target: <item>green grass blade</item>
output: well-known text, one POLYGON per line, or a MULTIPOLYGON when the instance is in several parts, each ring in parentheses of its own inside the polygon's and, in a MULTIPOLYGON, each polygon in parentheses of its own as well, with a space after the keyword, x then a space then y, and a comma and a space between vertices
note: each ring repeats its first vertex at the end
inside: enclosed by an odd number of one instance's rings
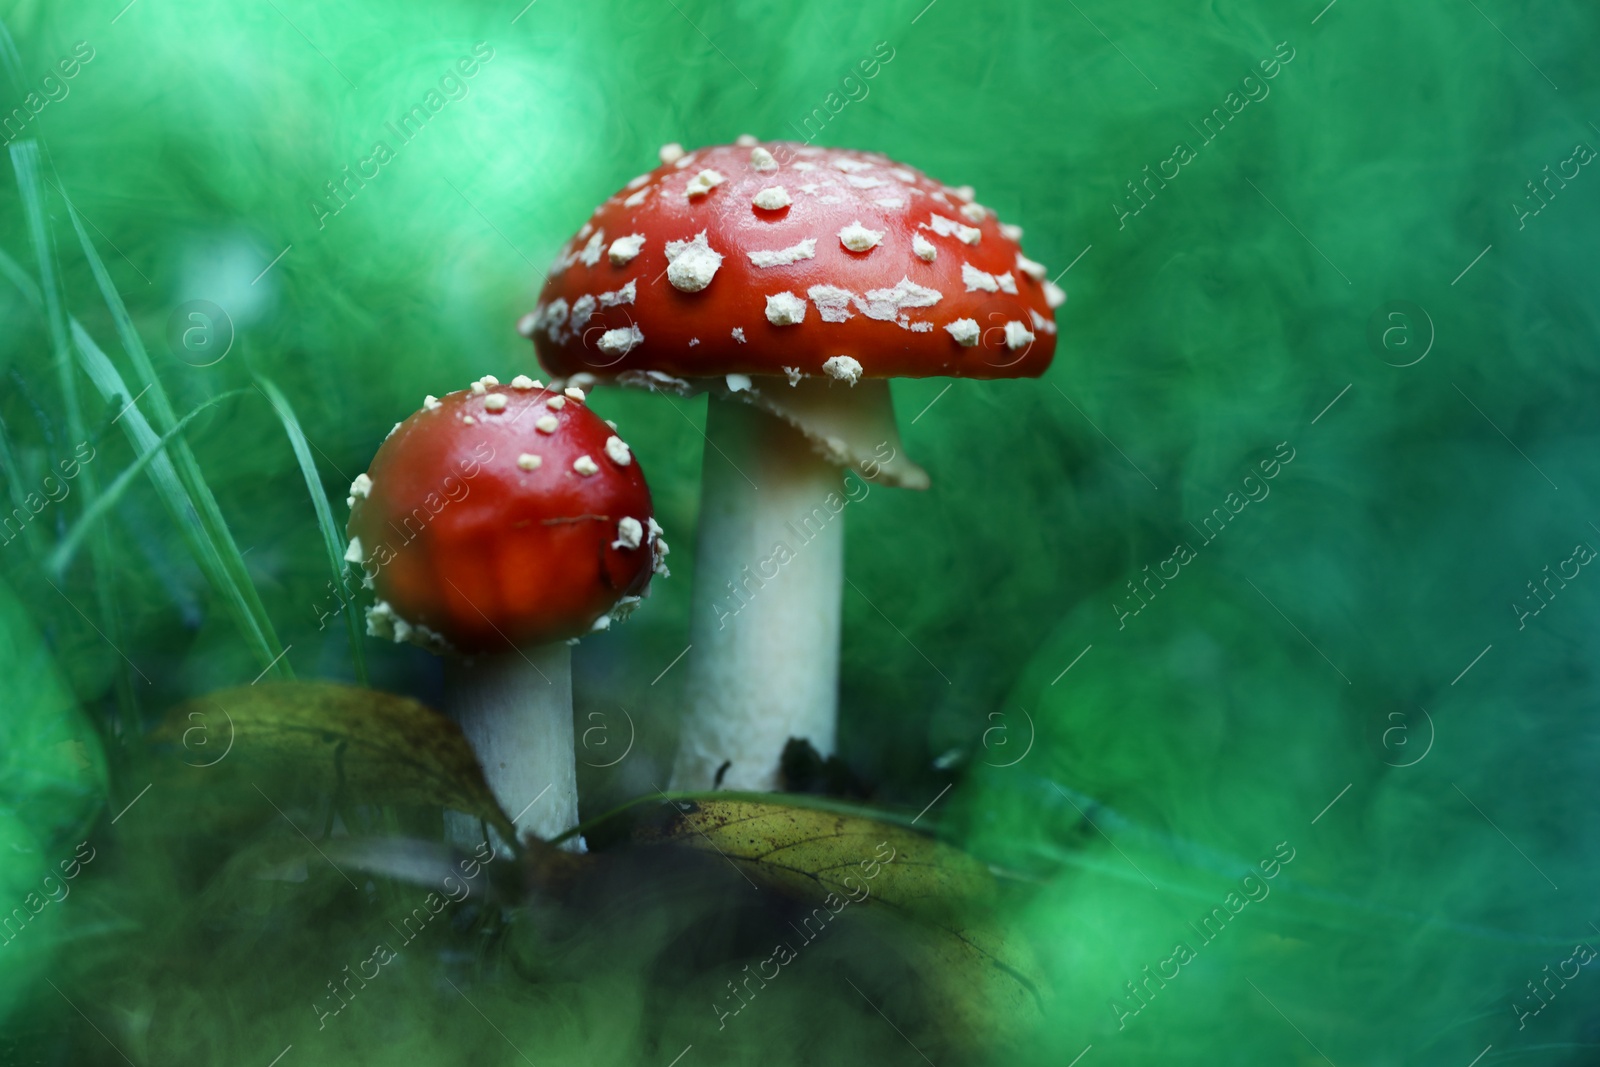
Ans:
MULTIPOLYGON (((240 550, 191 449, 180 436, 169 448, 172 464, 201 523, 226 580, 221 587, 232 605, 248 618, 247 632, 257 637, 263 665, 281 662, 282 646, 245 565, 240 550)), ((60 191, 81 246, 112 317, 120 339, 155 414, 155 425, 168 432, 176 423, 173 408, 157 376, 134 323, 69 196, 60 191)))
POLYGON ((11 145, 10 154, 20 190, 27 230, 36 258, 46 320, 56 360, 56 367, 63 398, 69 432, 75 441, 85 440, 84 426, 67 334, 66 317, 55 261, 55 248, 45 214, 37 144, 30 140, 11 145))
MULTIPOLYGON (((23 490, 23 477, 10 444, 9 437, 4 422, 0 419, 0 473, 6 478, 8 495, 13 507, 20 510, 27 510, 23 490)), ((18 537, 25 541, 30 551, 38 555, 38 538, 34 526, 31 522, 22 526, 18 537)), ((0 547, 8 547, 11 541, 0 540, 0 547)), ((5 536, 5 530, 0 526, 0 539, 5 536)), ((1 520, 10 516, 0 516, 1 520)))
MULTIPOLYGON (((149 472, 159 494, 178 524, 195 559, 240 626, 252 651, 266 663, 277 661, 275 668, 282 677, 292 676, 282 660, 275 635, 263 631, 239 587, 225 567, 218 550, 202 522, 170 455, 181 442, 175 440, 170 450, 163 450, 151 461, 149 472)), ((132 395, 107 356, 101 351, 87 331, 74 320, 71 325, 82 366, 106 402, 132 395)), ((120 420, 135 451, 141 455, 157 448, 161 440, 137 406, 128 406, 120 420)))
POLYGON ((78 213, 64 190, 60 190, 70 218, 103 299, 109 309, 120 340, 136 371, 136 380, 148 389, 151 406, 155 414, 154 424, 169 430, 176 420, 172 405, 155 373, 152 363, 123 300, 88 234, 78 213))
POLYGON ((4 20, 0 20, 0 59, 13 83, 12 88, 19 91, 25 88, 25 76, 21 59, 13 38, 4 20))
POLYGON ((43 298, 36 282, 17 261, 4 252, 0 250, 0 271, 36 308, 43 309, 43 298))
MULTIPOLYGON (((143 388, 138 392, 130 390, 81 324, 67 318, 56 283, 57 278, 44 214, 36 147, 30 143, 12 147, 30 230, 40 258, 41 286, 8 256, 0 261, 0 269, 46 317, 54 339, 64 338, 69 328, 84 368, 107 401, 147 394, 162 430, 170 433, 176 425, 173 410, 128 313, 69 198, 62 193, 79 240, 143 388)), ((281 658, 282 648, 230 531, 187 443, 177 436, 151 462, 151 478, 184 535, 190 551, 240 627, 249 646, 263 665, 276 664, 279 675, 292 676, 281 658)), ((138 410, 132 407, 124 417, 128 437, 139 455, 156 448, 162 439, 138 410)), ((69 373, 63 376, 63 388, 75 390, 75 378, 69 373)), ((81 415, 72 431, 81 439, 81 415)))
POLYGON ((163 456, 168 445, 197 417, 208 409, 225 400, 246 393, 246 389, 234 389, 216 396, 202 403, 180 419, 174 427, 159 438, 153 447, 143 452, 123 471, 118 475, 82 514, 58 546, 48 557, 45 564, 57 581, 61 579, 83 539, 95 525, 117 502, 132 482, 157 458, 163 456))
MULTIPOLYGON (((79 391, 79 384, 68 340, 66 298, 59 272, 53 233, 45 214, 38 144, 29 139, 12 145, 11 157, 17 177, 29 237, 36 256, 42 300, 52 346, 68 432, 72 440, 86 443, 88 438, 79 391)), ((102 534, 95 537, 90 547, 97 580, 92 584, 102 626, 113 645, 121 644, 121 613, 118 608, 115 582, 106 579, 115 572, 109 543, 102 534)), ((134 728, 138 718, 130 672, 125 668, 119 671, 117 691, 125 728, 134 728)), ((98 476, 91 470, 83 470, 79 484, 87 507, 99 498, 98 476)))
POLYGON ((350 638, 354 667, 358 682, 365 687, 368 683, 363 648, 364 628, 348 578, 349 573, 344 557, 346 539, 334 520, 331 507, 312 456, 309 443, 289 403, 274 383, 258 374, 255 378, 256 386, 270 402, 283 426, 302 471, 327 551, 336 589, 339 593, 350 638))

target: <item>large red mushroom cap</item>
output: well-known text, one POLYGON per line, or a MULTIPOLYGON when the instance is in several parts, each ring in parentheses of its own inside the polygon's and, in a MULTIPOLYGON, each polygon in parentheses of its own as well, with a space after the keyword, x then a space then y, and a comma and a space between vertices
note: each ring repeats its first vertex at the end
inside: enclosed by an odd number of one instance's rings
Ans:
POLYGON ((1038 376, 1048 368, 1055 349, 1054 309, 1066 297, 1020 249, 1020 228, 1003 224, 965 188, 951 188, 880 154, 779 142, 745 143, 683 153, 663 151, 663 164, 606 200, 556 259, 536 309, 519 324, 548 370, 565 375, 583 373, 661 385, 662 378, 703 378, 729 375, 820 376, 853 383, 860 378, 925 377, 1009 378, 1038 376))
POLYGON ((520 375, 505 387, 489 376, 465 390, 425 401, 424 407, 397 426, 351 489, 350 546, 346 559, 360 566, 378 599, 367 615, 370 634, 468 653, 552 642, 603 628, 637 601, 668 550, 653 517, 651 497, 640 465, 612 427, 588 408, 581 390, 552 391, 520 375))

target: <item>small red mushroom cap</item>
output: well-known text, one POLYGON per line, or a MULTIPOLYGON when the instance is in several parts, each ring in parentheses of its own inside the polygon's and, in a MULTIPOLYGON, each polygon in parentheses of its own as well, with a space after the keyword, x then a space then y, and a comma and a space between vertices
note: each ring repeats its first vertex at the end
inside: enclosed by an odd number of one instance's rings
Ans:
POLYGON ((1021 229, 1002 223, 965 188, 951 188, 880 154, 779 142, 745 143, 663 154, 664 163, 606 200, 556 259, 535 309, 519 323, 546 368, 560 375, 718 377, 730 374, 808 376, 839 379, 946 376, 980 378, 1033 377, 1047 370, 1055 350, 1054 310, 1066 296, 1020 248, 1021 229))
POLYGON ((605 626, 636 603, 666 554, 643 471, 613 428, 590 410, 580 389, 553 392, 521 375, 507 386, 488 376, 466 390, 426 400, 423 408, 398 425, 351 488, 348 561, 360 567, 377 600, 368 613, 369 634, 467 653, 566 640, 605 626))

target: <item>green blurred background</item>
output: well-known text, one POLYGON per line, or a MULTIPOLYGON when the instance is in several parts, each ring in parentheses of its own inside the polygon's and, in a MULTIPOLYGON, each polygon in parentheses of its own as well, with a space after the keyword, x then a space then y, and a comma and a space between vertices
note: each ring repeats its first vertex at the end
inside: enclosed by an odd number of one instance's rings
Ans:
MULTIPOLYGON (((104 769, 174 702, 271 672, 354 680, 325 546, 289 438, 252 374, 283 389, 340 523, 346 484, 421 396, 532 368, 513 322, 534 305, 541 269, 600 199, 655 163, 658 145, 788 137, 819 107, 829 118, 816 143, 876 149, 978 192, 1068 290, 1055 366, 1041 381, 896 384, 905 446, 935 479, 924 494, 877 488, 849 514, 841 753, 880 808, 912 814, 1007 875, 1003 922, 1036 950, 1052 985, 1043 1022, 1013 1034, 996 1063, 1600 1063, 1600 977, 1587 972, 1531 990, 1594 943, 1599 582, 1581 562, 1600 542, 1596 332, 1600 11, 1574 2, 1066 4, 694 2, 375 3, 17 0, 7 6, 4 110, 54 96, 5 131, 19 175, 37 165, 38 212, 9 175, 0 202, 0 406, 10 507, 88 442, 95 457, 1 554, 0 905, 9 909, 86 839, 98 850, 69 897, 0 952, 1 1063, 269 1063, 391 1062, 519 1062, 645 1063, 799 1061, 807 1028, 860 1036, 826 1062, 920 1063, 876 1014, 830 1015, 799 984, 757 1032, 721 1037, 699 1001, 661 1042, 634 1024, 651 998, 647 944, 593 949, 589 981, 477 994, 507 1041, 425 972, 412 973, 337 1036, 315 1034, 303 1004, 358 951, 317 930, 245 938, 187 922, 182 872, 140 865, 139 781, 104 769), (129 383, 140 376, 72 224, 69 197, 178 414, 237 388, 184 431, 279 642, 251 644, 147 476, 135 480, 57 581, 43 562, 87 504, 134 460, 117 400, 102 398, 26 291, 49 265, 72 315, 129 383), (1294 857, 1211 943, 1195 928, 1274 849, 1294 857), (383 140, 394 155, 342 206, 324 190, 383 140), (448 101, 408 144, 385 128, 436 88, 448 101), (1129 994, 1181 941, 1194 951, 1175 979, 1129 994), (1129 190, 1169 159, 1180 142, 1195 154, 1172 178, 1129 190), (476 45, 493 55, 462 83, 441 81, 476 45), (883 42, 893 54, 871 81, 844 81, 883 42)), ((684 672, 660 673, 685 646, 703 406, 604 389, 593 402, 623 429, 650 476, 675 571, 630 623, 578 649, 578 714, 632 715, 637 749, 613 769, 583 771, 587 812, 649 792, 669 766, 684 672)), ((435 699, 440 665, 426 652, 366 644, 373 685, 435 699)))

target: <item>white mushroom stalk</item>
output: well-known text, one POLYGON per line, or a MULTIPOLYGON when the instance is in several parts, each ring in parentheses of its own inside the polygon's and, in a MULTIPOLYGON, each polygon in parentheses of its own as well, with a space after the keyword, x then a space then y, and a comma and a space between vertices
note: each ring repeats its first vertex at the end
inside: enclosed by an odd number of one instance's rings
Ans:
MULTIPOLYGON (((572 698, 570 648, 564 641, 447 664, 446 711, 459 726, 478 758, 491 792, 513 822, 519 838, 531 833, 546 841, 572 828, 579 821, 572 698)), ((483 839, 484 832, 477 817, 447 811, 447 837, 454 843, 470 847, 483 839)))
POLYGON ((844 520, 828 506, 843 500, 841 473, 833 463, 814 453, 796 430, 746 404, 712 397, 709 402, 694 583, 687 701, 690 712, 683 726, 672 778, 673 788, 771 791, 780 787, 778 759, 790 737, 803 739, 824 755, 835 749, 844 520))
POLYGON ((811 380, 794 389, 784 384, 709 396, 693 595, 686 715, 671 781, 674 789, 772 791, 782 788, 780 758, 790 739, 806 742, 824 758, 835 752, 846 507, 865 496, 866 483, 854 478, 848 491, 843 466, 891 484, 923 488, 927 474, 903 458, 885 381, 862 382, 854 388, 811 380))

